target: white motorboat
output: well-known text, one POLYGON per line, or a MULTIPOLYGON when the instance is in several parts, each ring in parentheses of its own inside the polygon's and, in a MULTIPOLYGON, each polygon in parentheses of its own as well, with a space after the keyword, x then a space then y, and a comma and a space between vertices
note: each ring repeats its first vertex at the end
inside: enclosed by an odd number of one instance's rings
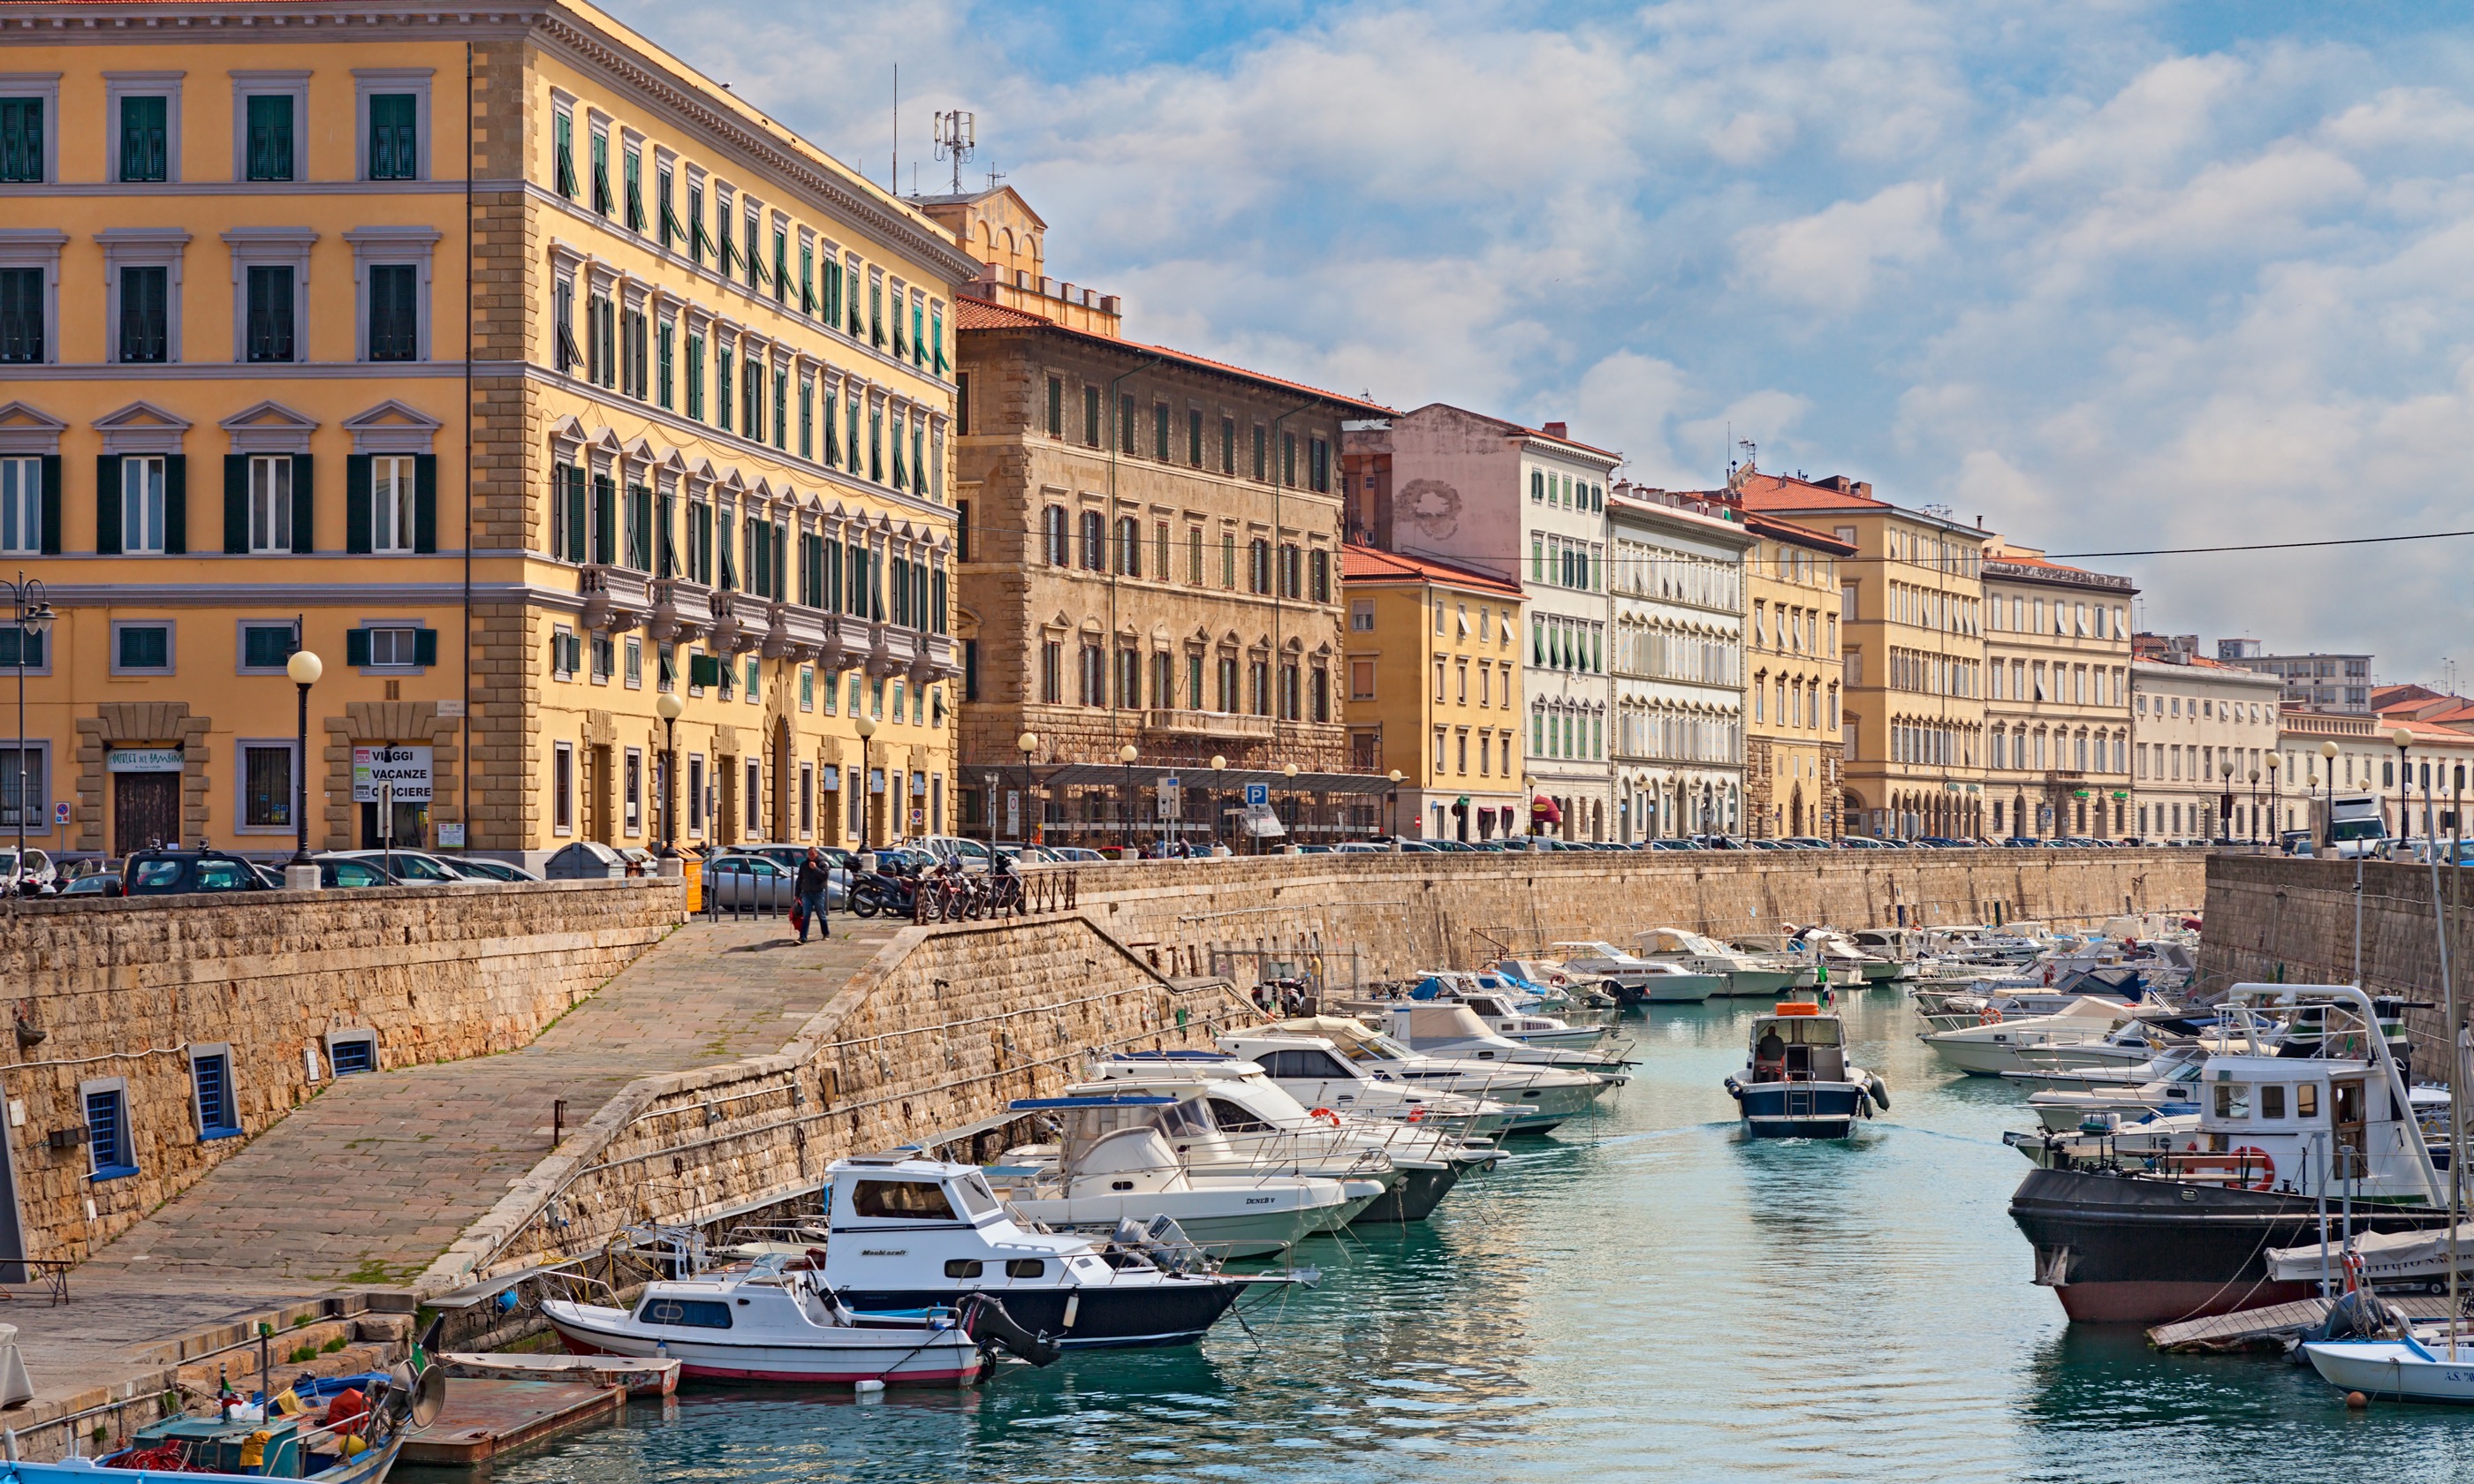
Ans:
POLYGON ((1748 1056, 1742 1073, 1725 1078, 1724 1087, 1737 1102, 1744 1131, 1752 1137, 1846 1138, 1857 1120, 1888 1109, 1889 1099, 1883 1080, 1847 1059, 1841 1018, 1809 1001, 1777 1003, 1773 1013, 1756 1017, 1751 1027, 1748 1056))
POLYGON ((2430 1345, 2410 1333, 2402 1338, 2304 1341, 2300 1349, 2322 1378, 2342 1391, 2363 1393, 2366 1398, 2474 1404, 2474 1327, 2464 1327, 2453 1351, 2437 1336, 2430 1345))
POLYGON ((1576 1024, 1564 1018, 1516 1008, 1505 995, 1483 987, 1491 975, 1480 975, 1477 988, 1459 993, 1458 999, 1494 1034, 1525 1045, 1558 1050, 1586 1052, 1605 1041, 1613 1027, 1603 1024, 1576 1024))
POLYGON ((1064 1136, 1057 1144, 1008 1149, 989 1184, 1021 1215, 1052 1229, 1106 1234, 1128 1219, 1142 1227, 1165 1215, 1196 1245, 1225 1259, 1283 1253, 1309 1234, 1345 1226, 1398 1179, 1386 1157, 1374 1155, 1353 1178, 1330 1179, 1248 1169, 1212 1173, 1191 1161, 1191 1147, 1215 1134, 1207 1103, 1112 1089, 1102 1094, 1014 1101, 1011 1113, 1047 1114, 1060 1122, 1064 1136), (1171 1140, 1189 1146, 1182 1155, 1171 1140))
POLYGON ((1568 1048, 1513 1039, 1495 1032, 1468 1003, 1450 1000, 1431 1000, 1391 1004, 1381 1025, 1388 1037, 1420 1055, 1449 1060, 1531 1066, 1551 1066, 1622 1080, 1625 1062, 1601 1051, 1568 1048))
POLYGON ((2177 1067, 2171 1076, 2147 1081, 2134 1086, 2096 1087, 2067 1090, 2043 1090, 2032 1093, 2026 1101, 2046 1128, 2058 1131, 2081 1129, 2092 1118, 2107 1114, 2124 1122, 2135 1121, 2155 1113, 2170 1115, 2198 1112, 2201 1064, 2193 1063, 2177 1067))
POLYGON ((1864 950, 1845 934, 1824 925, 1805 929, 1800 936, 1808 949, 1828 971, 1831 984, 1840 986, 1884 982, 1897 978, 1904 966, 1898 962, 1864 950))
POLYGON ((956 1308, 974 1293, 996 1298, 1012 1324, 1070 1350, 1171 1346, 1195 1342, 1251 1285, 1291 1281, 1282 1277, 1228 1275, 1163 1222, 1160 1233, 1122 1231, 1102 1244, 1076 1233, 1036 1231, 1008 1214, 975 1166, 886 1154, 839 1160, 830 1167, 827 1200, 830 1229, 824 1276, 860 1325, 915 1326, 915 1314, 934 1307, 956 1308))
POLYGON ((1220 1036, 1221 1048, 1263 1065, 1267 1075, 1309 1108, 1426 1119, 1435 1115, 1421 1111, 1402 1111, 1403 1094, 1455 1094, 1511 1113, 1506 1133, 1543 1133, 1589 1108, 1613 1084, 1597 1074, 1555 1068, 1459 1061, 1423 1056, 1352 1019, 1319 1016, 1220 1036))
POLYGON ((2152 1058, 2155 1044, 2147 1040, 2147 1029, 2129 1020, 2123 1004, 2089 997, 2055 1015, 2021 1019, 1999 1018, 1953 1030, 1923 1033, 1919 1039, 1953 1065, 1972 1075, 1995 1076, 2006 1071, 2045 1068, 2071 1069, 2113 1063, 2131 1065, 2152 1058), (2127 1041, 2108 1039, 2127 1028, 2139 1039, 2127 1041))
POLYGON ((1136 1092, 1206 1100, 1214 1129, 1212 1136, 1172 1141, 1181 1158, 1210 1166, 1346 1179, 1364 1177, 1371 1160, 1390 1162, 1398 1181, 1352 1219, 1357 1226, 1423 1219, 1467 1172, 1491 1166, 1501 1155, 1491 1142, 1464 1140, 1431 1123, 1411 1123, 1325 1111, 1320 1117, 1267 1076, 1260 1065, 1221 1052, 1122 1053, 1092 1065, 1097 1079, 1068 1089, 1068 1095, 1136 1092))
POLYGON ((677 1358, 684 1376, 716 1380, 805 1383, 844 1386, 866 1380, 893 1384, 968 1386, 978 1378, 982 1365, 982 1348, 958 1309, 942 1309, 904 1325, 863 1326, 837 1299, 814 1263, 775 1254, 760 1257, 745 1269, 650 1282, 632 1309, 546 1298, 540 1308, 570 1353, 677 1358))
POLYGON ((1596 981, 1622 1003, 1699 1003, 1725 987, 1722 975, 1694 972, 1675 964, 1646 960, 1603 941, 1555 943, 1565 972, 1586 981, 1596 981))
POLYGON ((1724 985, 1716 993, 1724 996, 1775 998, 1788 990, 1815 982, 1818 974, 1809 964, 1796 965, 1755 957, 1697 933, 1679 928, 1660 926, 1634 935, 1634 955, 1646 961, 1669 963, 1691 973, 1719 975, 1724 985))

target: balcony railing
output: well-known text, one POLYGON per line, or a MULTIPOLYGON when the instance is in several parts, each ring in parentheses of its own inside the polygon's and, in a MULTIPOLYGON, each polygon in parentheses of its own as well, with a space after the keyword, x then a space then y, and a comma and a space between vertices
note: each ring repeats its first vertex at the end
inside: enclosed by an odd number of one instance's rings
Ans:
POLYGON ((579 620, 586 629, 623 632, 647 619, 653 608, 652 582, 648 574, 607 564, 591 564, 581 569, 578 588, 585 601, 579 620))
POLYGON ((1144 713, 1143 730, 1170 735, 1219 736, 1260 741, 1273 740, 1276 734, 1276 725, 1273 717, 1243 713, 1229 713, 1186 709, 1151 709, 1144 713))

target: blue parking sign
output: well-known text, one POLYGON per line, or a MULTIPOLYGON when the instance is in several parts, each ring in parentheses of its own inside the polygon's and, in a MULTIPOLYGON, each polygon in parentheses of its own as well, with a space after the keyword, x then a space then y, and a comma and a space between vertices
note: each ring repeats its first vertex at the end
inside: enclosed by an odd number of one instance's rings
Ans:
POLYGON ((1269 785, 1264 783, 1249 783, 1245 785, 1244 800, 1247 806, 1269 805, 1269 785))

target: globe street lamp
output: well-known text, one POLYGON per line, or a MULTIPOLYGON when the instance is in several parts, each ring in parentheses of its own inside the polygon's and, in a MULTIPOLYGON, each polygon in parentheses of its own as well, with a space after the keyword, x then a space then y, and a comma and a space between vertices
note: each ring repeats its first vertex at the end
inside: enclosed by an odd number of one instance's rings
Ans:
POLYGON ((1121 765, 1121 857, 1130 852, 1130 839, 1133 798, 1130 780, 1130 768, 1139 754, 1136 747, 1128 742, 1120 748, 1119 754, 1121 765))
POLYGON ((303 648, 296 651, 286 661, 286 673, 298 688, 297 739, 296 816, 297 837, 296 854, 288 864, 288 868, 305 868, 314 874, 316 868, 308 850, 308 818, 306 806, 307 739, 307 715, 309 691, 323 675, 323 662, 316 654, 303 648))
POLYGON ((2278 822, 2281 814, 2281 796, 2278 788, 2280 758, 2278 753, 2270 750, 2264 759, 2268 771, 2269 822, 2269 839, 2282 842, 2281 828, 2278 822))
POLYGON ((1294 790, 1294 781, 1299 772, 1298 766, 1294 762, 1283 764, 1282 773, 1288 786, 1284 789, 1289 806, 1289 823, 1293 827, 1298 824, 1298 810, 1294 790))
POLYGON ((2231 840, 2231 816, 2233 804, 2232 785, 2237 767, 2228 751, 2219 760, 2219 771, 2222 781, 2222 791, 2220 801, 2220 817, 2219 839, 2229 844, 2231 840))
POLYGON ((1392 827, 1392 832, 1396 847, 1398 835, 1397 825, 1397 792, 1404 776, 1401 770, 1392 769, 1388 776, 1390 784, 1389 799, 1392 827))
POLYGON ((17 681, 16 810, 18 826, 15 875, 20 890, 30 879, 26 872, 28 814, 32 802, 28 787, 28 746, 25 720, 25 678, 30 650, 37 652, 56 615, 47 600, 47 593, 40 580, 26 578, 21 570, 15 583, 0 583, 10 593, 15 642, 17 681))
POLYGON ((2252 795, 2252 807, 2246 840, 2254 847, 2258 846, 2261 772, 2255 768, 2248 773, 2252 795))
POLYGON ((2325 816, 2325 845, 2332 854, 2335 845, 2333 809, 2333 791, 2336 762, 2341 754, 2340 746, 2331 739, 2320 744, 2319 752, 2324 763, 2325 816))
MULTIPOLYGON (((1020 798, 1021 807, 1027 812, 1030 806, 1031 759, 1041 741, 1035 733, 1025 730, 1015 740, 1015 745, 1022 757, 1023 782, 1020 798)), ((1035 823, 1032 827, 1022 831, 1025 842, 1034 842, 1038 832, 1035 823)))
POLYGON ((656 700, 656 711, 665 728, 665 744, 663 765, 662 807, 664 831, 660 855, 665 861, 675 857, 675 798, 676 777, 675 722, 684 711, 684 702, 675 691, 665 691, 656 700))
MULTIPOLYGON (((1213 800, 1218 801, 1223 797, 1223 783, 1218 776, 1225 770, 1226 760, 1225 754, 1214 754, 1209 761, 1209 765, 1214 774, 1212 795, 1213 800)), ((1225 803, 1214 803, 1220 809, 1225 819, 1225 803)), ((1216 842, 1218 832, 1215 829, 1214 833, 1216 842)))
POLYGON ((873 795, 873 773, 870 761, 872 737, 877 730, 877 723, 870 716, 862 715, 854 720, 854 729, 862 745, 861 793, 862 797, 861 823, 860 845, 862 851, 873 851, 872 835, 873 829, 871 799, 873 795))

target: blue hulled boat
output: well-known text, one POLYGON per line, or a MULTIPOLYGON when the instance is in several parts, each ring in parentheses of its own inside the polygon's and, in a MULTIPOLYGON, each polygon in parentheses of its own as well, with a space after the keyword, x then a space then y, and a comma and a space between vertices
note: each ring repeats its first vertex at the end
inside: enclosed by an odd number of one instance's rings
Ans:
POLYGON ((1753 1137, 1841 1138, 1849 1136, 1857 1120, 1889 1109, 1887 1089, 1880 1077, 1847 1062, 1842 1018, 1810 1002, 1783 1002, 1753 1021, 1746 1069, 1724 1080, 1727 1090, 1737 1101, 1745 1132, 1753 1137))

